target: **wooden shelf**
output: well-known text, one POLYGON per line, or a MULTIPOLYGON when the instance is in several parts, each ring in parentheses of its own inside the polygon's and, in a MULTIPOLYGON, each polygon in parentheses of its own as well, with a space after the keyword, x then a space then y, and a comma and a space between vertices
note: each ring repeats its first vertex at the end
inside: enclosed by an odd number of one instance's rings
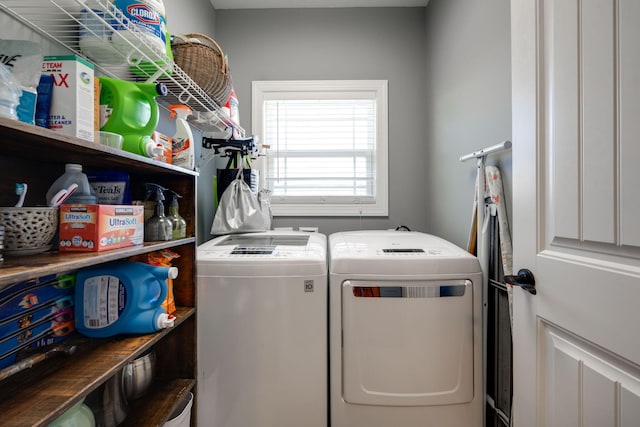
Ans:
POLYGON ((169 241, 145 243, 142 245, 100 252, 66 253, 55 252, 19 257, 6 257, 4 262, 0 263, 0 290, 11 284, 44 276, 52 274, 65 273, 106 262, 113 261, 186 244, 195 244, 195 237, 169 241))
POLYGON ((173 281, 173 293, 178 307, 175 327, 147 335, 121 336, 105 339, 90 339, 76 334, 59 344, 64 345, 76 344, 77 351, 69 356, 56 356, 0 382, 0 426, 46 426, 81 400, 99 395, 104 384, 120 372, 124 365, 153 347, 157 357, 156 389, 137 400, 130 413, 125 425, 160 425, 167 420, 181 399, 192 390, 195 394, 196 370, 196 295, 195 284, 197 172, 178 167, 34 126, 0 117, 0 142, 3 148, 0 164, 4 179, 0 183, 0 206, 15 205, 14 183, 27 182, 29 186, 25 206, 42 205, 48 188, 55 179, 62 174, 66 163, 79 163, 88 171, 122 170, 129 174, 133 200, 144 199, 144 182, 154 182, 181 193, 180 214, 187 222, 187 238, 163 242, 147 242, 138 246, 99 252, 50 252, 34 255, 14 257, 5 255, 0 265, 0 291, 15 283, 55 274, 71 273, 84 268, 118 260, 147 262, 147 253, 169 249, 179 255, 172 263, 180 273, 173 281))
POLYGON ((28 159, 34 163, 34 169, 37 161, 71 163, 78 163, 86 167, 103 168, 107 165, 112 168, 131 168, 132 163, 136 163, 136 171, 142 173, 159 173, 198 176, 197 172, 162 162, 125 151, 67 135, 48 129, 23 123, 18 121, 0 117, 0 127, 2 127, 2 134, 0 140, 12 142, 3 144, 3 157, 18 157, 28 159))
POLYGON ((188 393, 192 391, 195 386, 195 380, 178 379, 166 382, 160 381, 153 384, 144 399, 133 401, 129 407, 129 415, 119 427, 139 427, 143 425, 152 426, 160 426, 164 424, 182 401, 187 398, 188 393))
MULTIPOLYGON (((5 380, 0 388, 0 412, 3 426, 46 426, 72 406, 115 374, 127 363, 142 354, 168 335, 177 332, 183 322, 195 315, 195 308, 181 308, 175 314, 177 318, 175 326, 157 333, 136 336, 118 337, 111 339, 97 339, 79 338, 64 344, 76 344, 78 350, 72 356, 59 356, 44 362, 5 380)), ((178 378, 177 382, 171 381, 165 386, 178 391, 184 387, 184 382, 178 378)), ((155 407, 160 403, 153 403, 147 398, 137 404, 142 407, 146 404, 155 407)), ((188 378, 189 389, 193 387, 194 378, 188 378)), ((160 416, 168 417, 171 412, 166 410, 160 416)))

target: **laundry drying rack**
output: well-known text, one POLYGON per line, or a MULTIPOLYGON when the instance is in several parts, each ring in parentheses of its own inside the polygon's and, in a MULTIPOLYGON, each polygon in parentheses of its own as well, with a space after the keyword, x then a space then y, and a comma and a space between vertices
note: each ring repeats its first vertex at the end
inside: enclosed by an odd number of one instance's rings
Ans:
MULTIPOLYGON (((477 175, 474 211, 467 250, 477 255, 483 271, 483 307, 487 308, 483 316, 485 332, 484 337, 485 359, 486 423, 487 427, 511 426, 512 392, 512 347, 510 301, 510 289, 504 282, 505 274, 512 275, 510 257, 506 263, 501 250, 500 233, 509 233, 508 222, 503 219, 502 224, 498 221, 495 204, 487 194, 485 172, 487 167, 486 160, 488 155, 510 149, 512 145, 510 141, 503 142, 460 157, 460 161, 477 159, 477 175), (507 229, 500 230, 501 225, 507 229)), ((509 235, 509 247, 511 243, 509 235)))

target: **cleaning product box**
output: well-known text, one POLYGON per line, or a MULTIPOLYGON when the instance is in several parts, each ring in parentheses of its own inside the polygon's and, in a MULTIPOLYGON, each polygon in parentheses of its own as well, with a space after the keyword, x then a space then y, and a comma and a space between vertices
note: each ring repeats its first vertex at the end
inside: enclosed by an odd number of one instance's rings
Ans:
POLYGON ((154 159, 165 163, 172 164, 172 149, 173 143, 172 138, 157 131, 154 131, 152 135, 152 139, 157 143, 161 145, 163 149, 163 153, 161 155, 154 157, 154 159))
POLYGON ((75 275, 51 275, 17 283, 6 288, 0 292, 0 369, 15 363, 17 354, 21 351, 33 347, 39 347, 61 341, 75 330, 73 288, 75 284, 75 275))
POLYGON ((59 238, 58 247, 60 252, 95 252, 143 244, 144 234, 144 206, 128 205, 64 204, 60 207, 59 216, 59 238))
POLYGON ((16 283, 0 291, 0 324, 4 323, 7 319, 35 307, 41 307, 43 303, 63 297, 63 296, 72 294, 75 281, 73 275, 49 275, 38 278, 16 283))
POLYGON ((15 363, 17 354, 22 350, 33 347, 43 347, 63 340, 68 335, 75 330, 74 311, 72 307, 64 310, 54 312, 39 321, 35 322, 4 337, 0 341, 0 369, 15 363))
POLYGON ((54 85, 50 109, 49 128, 76 137, 94 142, 94 65, 83 58, 75 55, 67 55, 65 56, 45 56, 42 65, 42 73, 53 77, 54 85))

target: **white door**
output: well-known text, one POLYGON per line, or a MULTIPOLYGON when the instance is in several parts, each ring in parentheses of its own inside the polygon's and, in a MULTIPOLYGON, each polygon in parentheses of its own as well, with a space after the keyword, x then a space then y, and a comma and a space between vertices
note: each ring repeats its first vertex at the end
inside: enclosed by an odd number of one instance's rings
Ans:
POLYGON ((525 268, 532 270, 536 280, 537 296, 514 288, 514 427, 550 426, 640 427, 640 24, 640 0, 511 0, 512 26, 514 221, 514 271, 525 268))

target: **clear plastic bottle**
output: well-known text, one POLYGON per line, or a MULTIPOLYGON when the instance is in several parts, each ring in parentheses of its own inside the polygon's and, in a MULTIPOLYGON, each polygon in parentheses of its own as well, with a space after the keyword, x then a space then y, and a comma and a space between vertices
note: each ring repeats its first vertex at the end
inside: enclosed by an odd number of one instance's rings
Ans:
POLYGON ((148 242, 153 241, 167 241, 172 239, 173 229, 172 221, 165 216, 163 200, 165 200, 164 193, 165 189, 157 184, 147 183, 147 187, 155 190, 154 213, 149 219, 145 219, 144 224, 144 240, 148 242))
POLYGON ((17 81, 10 70, 5 65, 0 63, 0 116, 12 119, 17 120, 18 116, 16 110, 22 91, 17 81))
POLYGON ((186 222, 183 217, 180 216, 179 211, 179 204, 178 199, 183 197, 171 190, 168 190, 170 199, 169 206, 169 213, 168 217, 172 224, 172 239, 178 239, 186 237, 186 222))
MULTIPOLYGON (((126 58, 112 45, 112 38, 114 30, 118 22, 113 16, 110 10, 105 10, 105 7, 99 2, 95 0, 84 0, 85 7, 80 12, 79 45, 81 51, 94 61, 100 64, 123 64, 126 58)), ((108 0, 107 3, 112 3, 112 0, 108 0)))
POLYGON ((46 200, 48 204, 52 199, 60 190, 69 188, 74 183, 78 185, 78 187, 74 192, 64 203, 67 204, 97 204, 97 198, 93 189, 89 183, 87 175, 82 172, 82 165, 69 163, 65 165, 65 173, 55 180, 49 189, 46 194, 46 200))

